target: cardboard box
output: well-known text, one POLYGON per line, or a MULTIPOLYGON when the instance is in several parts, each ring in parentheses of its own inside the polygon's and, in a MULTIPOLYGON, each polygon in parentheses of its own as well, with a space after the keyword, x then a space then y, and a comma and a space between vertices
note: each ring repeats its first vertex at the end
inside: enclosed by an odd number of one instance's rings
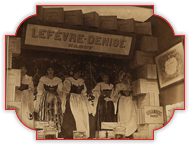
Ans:
POLYGON ((109 30, 117 30, 117 16, 100 16, 99 19, 99 23, 100 21, 99 27, 100 29, 109 30))
POLYGON ((145 123, 151 123, 151 124, 155 123, 159 123, 163 124, 164 123, 163 120, 163 107, 153 106, 144 106, 145 119, 145 123))
POLYGON ((146 64, 154 64, 154 57, 152 53, 140 51, 135 51, 133 62, 133 68, 137 68, 146 64))
POLYGON ((73 131, 73 139, 87 139, 86 132, 84 131, 73 131))
POLYGON ((123 32, 135 32, 135 22, 133 18, 132 19, 122 20, 117 20, 117 27, 118 31, 123 32))
POLYGON ((21 50, 21 38, 13 36, 9 36, 9 45, 8 43, 9 46, 8 47, 9 51, 12 51, 12 55, 14 56, 18 56, 20 54, 21 50))
POLYGON ((83 24, 83 15, 82 10, 75 10, 71 11, 64 11, 65 23, 65 24, 74 25, 78 25, 82 26, 83 24))
POLYGON ((141 43, 140 50, 149 52, 153 52, 158 51, 158 42, 157 37, 149 36, 143 36, 141 40, 141 43))
POLYGON ((20 86, 21 80, 21 73, 20 69, 11 69, 7 71, 7 85, 9 85, 20 86))
POLYGON ((12 51, 9 51, 8 49, 7 53, 8 51, 7 56, 6 68, 11 69, 12 67, 12 51))
POLYGON ((137 34, 143 34, 148 35, 152 35, 152 33, 151 22, 147 22, 139 23, 136 22, 135 25, 136 28, 135 29, 137 34))
POLYGON ((148 93, 154 93, 159 94, 159 91, 158 84, 157 80, 149 80, 143 79, 139 79, 137 80, 132 82, 132 86, 133 96, 138 96, 148 93))
POLYGON ((46 23, 64 23, 64 12, 63 8, 44 8, 43 11, 43 21, 46 23))
POLYGON ((160 128, 160 127, 164 125, 162 124, 146 124, 142 125, 138 125, 137 132, 135 137, 139 137, 136 139, 143 139, 138 136, 143 136, 143 135, 147 137, 144 139, 153 139, 153 130, 160 128))
POLYGON ((43 13, 43 7, 41 6, 37 6, 37 14, 36 18, 37 16, 36 20, 39 21, 43 22, 43 16, 44 18, 43 13))
POLYGON ((101 122, 101 129, 113 129, 119 124, 117 122, 101 122))
POLYGON ((34 121, 34 128, 37 129, 42 129, 46 126, 49 126, 49 122, 47 121, 34 121))
POLYGON ((160 105, 159 100, 159 94, 153 93, 149 93, 142 95, 138 96, 138 102, 137 100, 138 104, 137 102, 138 106, 138 109, 141 109, 145 107, 143 106, 160 106, 159 103, 160 105))
POLYGON ((6 104, 7 102, 11 102, 15 101, 15 85, 10 85, 12 84, 8 85, 7 83, 6 88, 6 104))
POLYGON ((157 79, 157 72, 156 65, 154 64, 146 64, 138 68, 137 69, 137 79, 141 79, 139 78, 146 79, 157 79))
POLYGON ((114 138, 114 131, 106 131, 102 130, 104 131, 99 131, 99 139, 109 139, 114 138))
POLYGON ((84 26, 88 27, 92 27, 99 28, 99 14, 95 12, 89 12, 91 13, 87 13, 83 15, 83 22, 84 26))

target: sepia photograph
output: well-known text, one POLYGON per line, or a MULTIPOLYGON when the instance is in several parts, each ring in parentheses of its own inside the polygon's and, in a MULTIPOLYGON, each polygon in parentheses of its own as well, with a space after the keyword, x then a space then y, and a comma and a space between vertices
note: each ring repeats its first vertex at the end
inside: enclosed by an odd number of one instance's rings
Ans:
POLYGON ((54 139, 60 140, 85 139, 91 139, 149 140, 154 140, 154 135, 153 130, 158 129, 166 125, 170 119, 174 109, 180 109, 184 110, 184 43, 185 35, 174 36, 172 27, 162 18, 153 14, 154 6, 60 6, 50 6, 36 5, 37 14, 29 17, 22 22, 19 27, 15 36, 6 35, 6 105, 6 109, 16 109, 23 124, 29 128, 37 131, 37 140, 54 139), (180 107, 174 104, 181 103, 180 107), (168 110, 167 105, 172 106, 168 110), (170 110, 170 116, 167 114, 170 110))

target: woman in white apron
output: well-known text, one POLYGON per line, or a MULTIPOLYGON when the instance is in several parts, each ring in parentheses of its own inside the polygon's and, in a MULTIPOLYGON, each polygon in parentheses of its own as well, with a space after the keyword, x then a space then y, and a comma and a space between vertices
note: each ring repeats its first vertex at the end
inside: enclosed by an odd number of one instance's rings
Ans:
POLYGON ((123 73, 123 74, 120 78, 121 83, 116 84, 115 89, 112 93, 112 97, 114 98, 114 102, 117 102, 117 106, 114 107, 118 109, 114 111, 117 111, 117 114, 118 124, 125 127, 126 129, 125 137, 126 135, 127 137, 131 135, 136 131, 137 127, 137 116, 133 100, 132 101, 133 96, 132 95, 131 80, 131 76, 128 72, 127 74, 123 73))
POLYGON ((21 109, 22 113, 21 118, 20 118, 23 123, 27 126, 31 128, 34 128, 33 111, 34 113, 34 97, 33 93, 34 91, 34 87, 32 79, 32 77, 31 77, 26 74, 27 72, 27 67, 24 63, 20 68, 21 72, 21 82, 20 87, 16 87, 15 101, 17 102, 21 102, 21 109))
POLYGON ((90 106, 91 106, 88 100, 86 91, 87 91, 84 80, 80 78, 81 72, 81 71, 80 67, 76 66, 75 66, 73 70, 73 77, 67 77, 63 83, 63 89, 65 104, 65 110, 63 118, 63 122, 61 130, 61 133, 59 134, 59 138, 69 139, 73 139, 73 131, 78 131, 85 132, 88 139, 89 135, 89 113, 91 113, 90 106))
POLYGON ((39 120, 44 121, 49 121, 49 125, 55 127, 60 131, 61 129, 62 116, 61 101, 62 94, 63 89, 62 80, 59 78, 54 76, 55 69, 53 64, 49 64, 47 67, 47 75, 44 76, 40 78, 39 83, 37 87, 37 96, 35 109, 38 111, 39 119, 39 120))
POLYGON ((103 73, 102 78, 103 82, 98 83, 92 91, 94 97, 95 97, 94 101, 94 105, 92 115, 95 116, 96 114, 96 130, 99 131, 101 130, 101 122, 115 122, 114 110, 114 106, 113 102, 111 98, 111 93, 113 89, 113 84, 109 83, 109 77, 107 73, 105 71, 104 74, 103 73))

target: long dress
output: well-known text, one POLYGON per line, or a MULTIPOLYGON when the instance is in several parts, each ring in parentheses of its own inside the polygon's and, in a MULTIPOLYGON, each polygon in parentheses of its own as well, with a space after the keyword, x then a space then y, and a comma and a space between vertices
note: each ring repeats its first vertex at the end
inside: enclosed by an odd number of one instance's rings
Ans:
POLYGON ((134 102, 132 100, 131 86, 123 84, 124 83, 120 83, 116 85, 115 90, 114 90, 112 95, 114 96, 115 100, 116 103, 117 101, 117 105, 118 106, 114 107, 118 109, 115 109, 115 113, 117 112, 118 123, 123 126, 125 126, 126 131, 125 136, 129 136, 133 133, 134 133, 137 128, 137 117, 136 110, 134 104, 134 102))
POLYGON ((31 128, 34 128, 33 123, 34 120, 33 119, 29 120, 30 116, 29 114, 34 112, 34 94, 33 96, 34 87, 32 79, 33 78, 27 75, 24 75, 21 79, 21 83, 20 87, 17 87, 16 90, 15 101, 17 102, 21 102, 21 107, 22 113, 21 118, 20 118, 25 125, 31 128))
POLYGON ((50 124, 49 125, 58 129, 60 129, 61 125, 62 118, 61 99, 60 99, 63 89, 62 81, 60 78, 56 77, 52 78, 54 79, 50 79, 46 76, 44 76, 40 78, 39 83, 37 87, 37 104, 36 104, 39 109, 39 120, 44 121, 49 121, 50 124))
POLYGON ((88 139, 89 135, 89 114, 91 111, 90 107, 90 103, 88 101, 87 95, 86 91, 87 91, 84 80, 80 78, 76 79, 72 78, 74 77, 69 77, 68 79, 67 77, 63 83, 63 92, 65 95, 65 112, 63 118, 63 122, 61 130, 61 133, 59 134, 59 138, 69 139, 73 139, 73 131, 78 131, 85 132, 88 139))
POLYGON ((113 89, 113 85, 112 84, 108 84, 103 82, 99 82, 92 91, 93 95, 95 96, 94 105, 93 113, 91 114, 95 115, 96 113, 96 129, 97 131, 101 130, 101 122, 115 122, 114 111, 114 106, 113 101, 109 101, 103 100, 107 97, 109 98, 111 97, 111 93, 113 89))

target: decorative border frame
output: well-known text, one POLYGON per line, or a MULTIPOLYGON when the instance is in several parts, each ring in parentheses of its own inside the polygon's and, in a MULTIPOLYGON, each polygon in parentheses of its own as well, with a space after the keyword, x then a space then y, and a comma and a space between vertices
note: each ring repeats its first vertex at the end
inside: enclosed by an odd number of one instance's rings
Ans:
POLYGON ((182 43, 183 42, 181 42, 176 45, 172 47, 168 50, 164 52, 155 58, 158 72, 158 76, 160 87, 161 88, 165 87, 169 85, 179 81, 183 79, 184 79, 184 47, 182 43))

